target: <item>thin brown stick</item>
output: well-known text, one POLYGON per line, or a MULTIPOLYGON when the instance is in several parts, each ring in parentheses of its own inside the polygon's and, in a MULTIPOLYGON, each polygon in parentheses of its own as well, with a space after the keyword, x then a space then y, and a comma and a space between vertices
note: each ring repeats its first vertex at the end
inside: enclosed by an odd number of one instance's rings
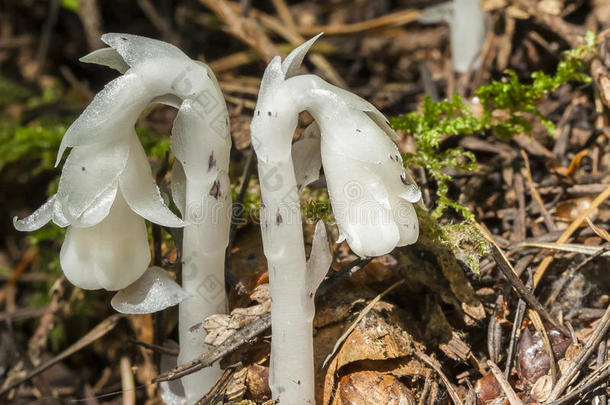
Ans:
POLYGON ((209 366, 218 360, 238 349, 238 348, 270 327, 271 323, 270 313, 267 313, 239 330, 225 341, 224 343, 214 348, 203 354, 198 358, 159 375, 152 380, 153 383, 164 381, 169 381, 174 380, 195 372, 201 369, 209 366))
POLYGON ((585 363, 597 348, 600 342, 606 335, 610 326, 610 307, 609 305, 599 323, 599 324, 585 345, 573 361, 564 372, 555 385, 552 390, 547 401, 549 403, 554 401, 562 394, 576 374, 585 364, 585 363))
POLYGON ((129 342, 132 343, 136 345, 141 346, 150 350, 165 354, 172 356, 178 356, 180 350, 176 349, 168 348, 166 347, 148 343, 143 341, 135 340, 133 340, 129 342))
MULTIPOLYGON (((515 312, 515 316, 513 322, 508 350, 507 351, 507 357, 505 369, 505 377, 509 379, 516 349, 517 341, 520 337, 521 325, 523 321, 527 306, 526 302, 520 298, 517 305, 517 309, 515 312)), ((533 284, 532 275, 530 270, 529 274, 529 278, 527 283, 526 288, 531 292, 533 284)))
POLYGON ((416 348, 415 355, 435 370, 436 373, 438 374, 454 404, 455 405, 464 405, 455 389, 448 378, 443 372, 439 363, 434 359, 417 349, 416 348))
POLYGON ((287 25, 290 30, 296 30, 296 24, 293 18, 289 8, 284 0, 271 0, 279 16, 283 23, 287 25))
POLYGON ((557 363, 555 357, 549 337, 540 317, 538 313, 534 311, 530 311, 529 316, 535 328, 539 334, 542 339, 544 348, 548 357, 550 366, 551 376, 553 384, 557 381, 558 373, 557 363))
POLYGON ((510 404, 511 405, 523 405, 523 403, 518 397, 508 381, 502 372, 496 364, 492 361, 488 359, 487 363, 492 373, 495 377, 503 391, 510 404))
POLYGON ((235 373, 236 368, 234 366, 228 368, 223 371, 223 373, 207 394, 198 401, 195 405, 208 405, 215 404, 219 396, 223 395, 226 390, 228 384, 231 380, 231 376, 235 373))
POLYGON ((227 26, 227 31, 232 35, 248 45, 252 48, 262 57, 265 62, 270 62, 272 58, 280 54, 277 48, 262 30, 258 23, 251 18, 242 16, 234 12, 230 4, 225 0, 198 0, 216 14, 227 26))
POLYGON ((299 33, 306 36, 312 36, 324 31, 325 35, 342 35, 359 33, 382 28, 402 26, 416 21, 422 11, 415 9, 406 9, 369 20, 350 24, 338 24, 319 26, 303 27, 299 27, 299 33))
POLYGON ((561 405, 571 401, 592 392, 595 388, 607 382, 610 377, 610 368, 606 368, 606 369, 595 377, 588 381, 590 382, 578 387, 571 392, 565 396, 555 401, 551 402, 548 402, 544 405, 561 405))
POLYGON ((530 292, 516 275, 515 272, 510 263, 503 253, 496 244, 492 241, 492 254, 500 270, 508 280, 521 299, 524 299, 531 308, 540 314, 542 318, 566 336, 570 336, 568 329, 563 325, 557 322, 548 312, 531 292, 530 292))
MULTIPOLYGON (((587 209, 580 213, 580 215, 576 218, 556 241, 558 243, 566 243, 570 237, 578 228, 583 221, 604 201, 610 196, 610 184, 598 195, 587 209)), ((553 255, 549 255, 542 260, 534 274, 534 289, 536 288, 553 259, 553 255)))
POLYGON ((75 353, 102 337, 112 330, 118 323, 120 319, 125 316, 121 314, 114 314, 100 323, 84 336, 65 350, 55 357, 30 371, 23 377, 13 382, 0 390, 0 397, 15 388, 28 381, 59 362, 75 353))
POLYGON ((529 159, 526 153, 523 149, 519 149, 524 162, 525 167, 523 171, 525 176, 532 196, 534 200, 537 204, 544 220, 548 231, 555 231, 557 228, 548 211, 546 208, 542 199, 534 184, 531 173, 531 169, 529 159))

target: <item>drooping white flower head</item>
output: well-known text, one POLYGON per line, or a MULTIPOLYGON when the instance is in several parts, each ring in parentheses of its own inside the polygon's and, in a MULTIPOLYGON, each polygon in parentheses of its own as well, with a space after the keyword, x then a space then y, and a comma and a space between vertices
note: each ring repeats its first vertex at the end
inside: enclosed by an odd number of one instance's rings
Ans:
POLYGON ((422 23, 429 24, 438 23, 443 21, 449 24, 450 30, 451 51, 454 71, 462 73, 467 72, 478 67, 481 50, 485 41, 487 26, 486 28, 485 14, 480 5, 480 0, 454 0, 429 7, 419 16, 418 21, 422 23))
POLYGON ((355 253, 361 256, 378 256, 388 253, 396 247, 414 243, 419 233, 417 217, 413 205, 420 200, 421 194, 414 181, 404 168, 401 156, 393 140, 396 136, 386 119, 374 106, 356 95, 332 85, 313 75, 296 75, 304 56, 319 35, 297 48, 282 62, 279 57, 274 58, 265 71, 251 128, 254 146, 258 159, 267 162, 279 162, 290 159, 292 135, 296 127, 299 112, 306 110, 313 116, 321 134, 321 157, 334 215, 341 234, 355 253))
MULTIPOLYGON (((208 67, 189 58, 177 48, 164 42, 128 34, 105 34, 101 39, 110 46, 83 57, 82 61, 108 65, 124 74, 107 84, 66 132, 62 140, 57 159, 58 164, 66 148, 72 148, 63 168, 57 193, 33 214, 22 220, 14 220, 15 227, 23 232, 36 230, 51 220, 61 227, 69 226, 60 255, 61 268, 72 283, 82 288, 116 290, 122 289, 139 279, 149 265, 150 256, 144 219, 167 227, 181 227, 186 223, 173 214, 166 205, 152 177, 151 169, 144 150, 135 133, 135 123, 142 110, 152 103, 159 102, 192 110, 193 103, 201 112, 218 100, 219 88, 208 67)), ((202 117, 217 127, 221 143, 231 143, 224 134, 227 124, 226 114, 213 117, 202 117)), ((172 138, 172 147, 185 144, 184 133, 179 131, 172 138)), ((182 162, 185 167, 196 162, 182 162)))

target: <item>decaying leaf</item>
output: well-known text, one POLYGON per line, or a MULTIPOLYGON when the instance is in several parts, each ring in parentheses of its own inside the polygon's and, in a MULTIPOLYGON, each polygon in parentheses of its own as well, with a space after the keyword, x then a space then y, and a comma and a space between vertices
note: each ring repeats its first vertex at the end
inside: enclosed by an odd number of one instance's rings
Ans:
POLYGON ((245 308, 235 308, 229 315, 223 314, 216 314, 206 318, 203 322, 203 326, 207 332, 204 343, 217 346, 224 342, 238 330, 244 327, 269 311, 271 305, 269 293, 269 284, 262 284, 255 288, 250 297, 251 301, 258 303, 245 308))
POLYGON ((549 374, 542 376, 534 383, 530 394, 531 398, 540 403, 541 403, 547 400, 551 392, 553 385, 552 377, 549 374))
POLYGON ((406 386, 393 376, 373 371, 359 371, 361 372, 352 373, 342 377, 338 384, 337 392, 332 403, 334 405, 376 405, 380 404, 395 405, 411 405, 416 403, 413 396, 406 386))
MULTIPOLYGON (((378 302, 368 314, 360 321, 349 335, 336 355, 332 360, 325 373, 320 375, 324 377, 324 386, 323 399, 318 395, 317 402, 323 404, 330 404, 333 397, 337 395, 338 385, 346 366, 350 365, 349 370, 353 371, 359 365, 365 370, 375 369, 380 374, 393 374, 394 369, 398 375, 423 375, 427 369, 411 357, 413 353, 414 342, 411 336, 406 330, 404 322, 404 314, 394 305, 384 302, 378 302)), ((319 330, 318 336, 323 337, 327 330, 319 330)), ((336 332, 341 333, 343 328, 339 328, 336 332)), ((365 403, 384 403, 382 402, 361 402, 365 403)), ((342 380, 347 383, 349 380, 342 380)), ((350 325, 346 321, 345 325, 350 325)))
POLYGON ((477 400, 478 405, 484 405, 489 401, 494 400, 504 394, 497 380, 493 374, 489 373, 478 380, 475 384, 474 389, 476 394, 477 400))

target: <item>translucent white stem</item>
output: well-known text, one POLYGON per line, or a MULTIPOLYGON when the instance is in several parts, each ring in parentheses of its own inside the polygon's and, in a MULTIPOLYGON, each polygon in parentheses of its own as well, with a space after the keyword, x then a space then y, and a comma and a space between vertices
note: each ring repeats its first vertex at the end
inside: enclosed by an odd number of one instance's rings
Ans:
POLYGON ((268 264, 272 302, 271 312, 272 318, 272 329, 270 383, 273 399, 279 399, 282 405, 314 404, 314 377, 312 323, 314 311, 313 295, 307 287, 307 276, 300 206, 292 161, 288 156, 288 160, 268 162, 259 160, 258 167, 262 198, 261 207, 261 227, 265 254, 268 264))
MULTIPOLYGON (((222 235, 215 235, 210 232, 214 226, 224 226, 220 223, 212 224, 211 211, 201 211, 202 216, 202 223, 185 226, 183 241, 183 255, 182 286, 185 291, 191 295, 179 305, 179 327, 180 353, 178 359, 179 365, 193 360, 210 349, 204 344, 205 332, 201 324, 204 318, 214 314, 226 312, 226 296, 224 278, 224 249, 210 249, 210 245, 218 244, 218 238, 222 239, 222 235)), ((206 394, 221 374, 218 364, 181 378, 188 404, 196 403, 202 396, 206 394)), ((189 212, 189 208, 202 207, 202 197, 209 200, 209 187, 203 183, 187 181, 186 190, 186 204, 188 215, 200 215, 189 212)), ((219 223, 227 220, 220 214, 216 219, 219 223)))

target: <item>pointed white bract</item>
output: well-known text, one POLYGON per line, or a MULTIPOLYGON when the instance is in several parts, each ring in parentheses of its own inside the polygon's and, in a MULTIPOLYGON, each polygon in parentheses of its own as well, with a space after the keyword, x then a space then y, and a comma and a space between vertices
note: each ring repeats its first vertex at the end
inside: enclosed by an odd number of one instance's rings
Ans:
MULTIPOLYGON (((231 202, 228 168, 231 143, 227 108, 217 82, 209 67, 188 57, 175 46, 159 41, 130 34, 105 34, 101 39, 111 47, 98 50, 80 59, 85 62, 101 64, 118 70, 122 75, 106 85, 65 133, 57 157, 58 164, 67 149, 71 148, 63 169, 56 195, 29 217, 14 221, 16 229, 27 231, 36 230, 50 221, 68 228, 60 257, 61 266, 69 280, 81 288, 120 290, 112 302, 120 312, 139 313, 155 311, 180 302, 181 362, 191 361, 205 351, 202 334, 189 332, 193 326, 209 315, 226 311, 226 297, 224 289, 224 253, 228 242, 231 202), (175 182, 171 187, 183 220, 178 217, 167 207, 155 182, 144 150, 138 139, 134 128, 139 115, 150 103, 163 103, 179 109, 172 133, 172 149, 177 159, 173 174, 175 182), (153 268, 146 273, 151 258, 144 219, 166 227, 184 227, 182 289, 153 268)), ((187 403, 194 403, 206 393, 219 376, 219 369, 201 371, 183 378, 187 403)))
POLYGON ((286 404, 314 403, 311 323, 308 318, 313 317, 313 295, 320 281, 313 283, 305 261, 299 201, 299 192, 316 170, 316 154, 307 155, 304 140, 296 141, 291 153, 291 142, 300 112, 306 110, 316 119, 314 129, 320 133, 320 155, 333 211, 340 233, 340 239, 345 238, 353 251, 360 256, 379 256, 392 251, 395 247, 415 243, 419 233, 417 217, 413 205, 420 200, 421 194, 410 175, 405 171, 400 153, 393 141, 396 136, 385 117, 372 105, 354 94, 336 87, 313 75, 296 75, 305 54, 317 36, 294 50, 283 62, 278 56, 270 62, 263 78, 251 126, 252 141, 258 158, 259 180, 261 184, 261 224, 265 254, 268 260, 272 302, 272 345, 270 383, 274 398, 286 404))
POLYGON ((487 29, 486 25, 485 14, 480 5, 480 0, 455 0, 448 2, 433 6, 426 9, 417 20, 422 23, 438 23, 444 21, 449 24, 451 36, 451 47, 453 66, 454 71, 462 73, 467 72, 478 67, 481 50, 485 41, 486 33, 487 29))
POLYGON ((147 314, 156 312, 178 304, 190 296, 174 280, 169 273, 156 265, 147 269, 139 279, 125 288, 116 293, 111 301, 112 307, 118 312, 126 314, 147 314))

